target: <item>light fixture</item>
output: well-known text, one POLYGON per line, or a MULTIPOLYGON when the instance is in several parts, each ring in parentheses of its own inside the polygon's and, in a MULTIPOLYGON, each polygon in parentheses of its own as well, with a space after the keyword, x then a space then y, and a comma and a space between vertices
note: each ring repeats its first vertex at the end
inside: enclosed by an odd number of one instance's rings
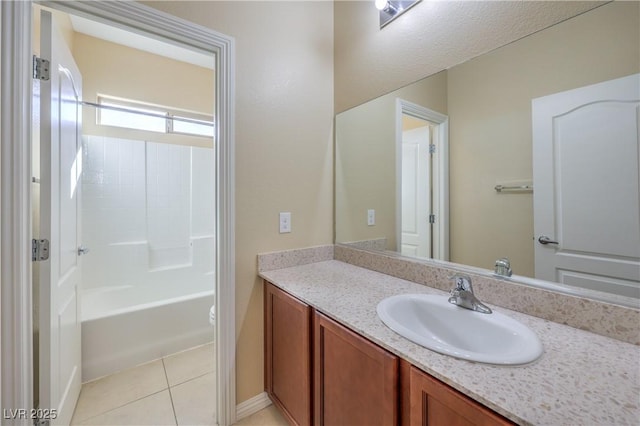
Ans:
POLYGON ((379 10, 383 10, 387 8, 390 4, 388 0, 375 0, 375 7, 379 10))
POLYGON ((380 28, 382 28, 406 11, 422 0, 375 0, 375 7, 379 10, 380 24, 380 28))

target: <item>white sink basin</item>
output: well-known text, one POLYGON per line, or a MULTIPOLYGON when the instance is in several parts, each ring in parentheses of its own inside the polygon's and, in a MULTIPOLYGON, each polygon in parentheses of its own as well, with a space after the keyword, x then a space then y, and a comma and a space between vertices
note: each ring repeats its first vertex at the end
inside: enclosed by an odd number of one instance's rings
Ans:
POLYGON ((383 323, 400 335, 420 345, 437 352, 466 360, 492 364, 511 365, 523 364, 534 361, 542 354, 543 349, 540 341, 533 331, 521 323, 507 316, 497 312, 486 314, 459 307, 448 302, 448 296, 420 294, 404 294, 386 298, 377 305, 377 312, 383 323))

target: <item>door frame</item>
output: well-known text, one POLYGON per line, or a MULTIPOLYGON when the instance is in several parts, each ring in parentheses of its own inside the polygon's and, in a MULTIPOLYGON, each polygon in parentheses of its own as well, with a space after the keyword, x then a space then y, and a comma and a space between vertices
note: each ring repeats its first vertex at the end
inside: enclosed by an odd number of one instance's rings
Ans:
POLYGON ((436 151, 433 158, 433 204, 432 211, 436 216, 436 222, 431 236, 434 240, 432 257, 435 259, 449 261, 449 175, 448 171, 449 157, 449 121, 448 116, 397 97, 396 102, 396 193, 396 239, 399 251, 401 240, 401 224, 402 212, 401 207, 402 201, 401 197, 402 191, 402 135, 403 131, 402 116, 404 114, 427 121, 435 125, 434 136, 432 143, 436 143, 436 151), (446 218, 446 220, 438 220, 438 218, 446 218))
MULTIPOLYGON (((0 409, 33 408, 33 382, 31 240, 31 121, 32 99, 31 65, 32 47, 32 1, 2 2, 0 10, 0 83, 0 174, 0 304, 1 308, 0 409)), ((216 170, 217 233, 216 244, 216 349, 217 415, 219 424, 232 424, 236 420, 235 297, 235 140, 234 123, 235 101, 235 43, 233 38, 135 2, 111 2, 43 1, 42 5, 201 50, 215 55, 215 74, 216 170)), ((26 419, 13 424, 28 424, 26 419)))

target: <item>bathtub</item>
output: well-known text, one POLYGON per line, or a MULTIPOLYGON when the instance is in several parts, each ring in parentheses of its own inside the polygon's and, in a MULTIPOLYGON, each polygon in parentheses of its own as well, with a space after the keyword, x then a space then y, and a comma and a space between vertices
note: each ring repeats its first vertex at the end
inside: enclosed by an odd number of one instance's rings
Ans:
POLYGON ((93 289, 85 291, 81 294, 82 336, 82 381, 85 382, 199 345, 214 341, 214 329, 209 323, 209 311, 214 302, 214 275, 210 273, 197 280, 185 281, 191 293, 185 295, 185 282, 184 278, 177 283, 166 280, 145 284, 93 289))

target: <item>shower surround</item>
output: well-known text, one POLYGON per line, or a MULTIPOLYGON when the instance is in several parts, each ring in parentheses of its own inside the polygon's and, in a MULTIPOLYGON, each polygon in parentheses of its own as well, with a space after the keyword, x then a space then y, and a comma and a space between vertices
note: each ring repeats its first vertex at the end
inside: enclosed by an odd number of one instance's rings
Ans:
POLYGON ((82 336, 83 382, 213 340, 213 331, 208 322, 209 307, 214 303, 215 273, 215 246, 214 149, 86 135, 83 140, 82 205, 81 225, 83 245, 90 249, 89 254, 82 257, 82 336))

